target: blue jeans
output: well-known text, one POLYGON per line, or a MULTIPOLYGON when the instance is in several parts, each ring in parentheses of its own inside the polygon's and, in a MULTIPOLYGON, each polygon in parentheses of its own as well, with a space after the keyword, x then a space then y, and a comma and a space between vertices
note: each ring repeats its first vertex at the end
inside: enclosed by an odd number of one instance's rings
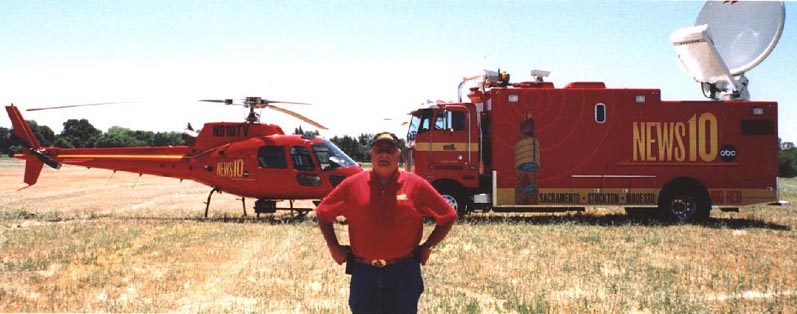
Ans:
POLYGON ((379 268, 354 262, 351 277, 349 303, 350 308, 353 313, 416 313, 419 299, 424 289, 419 263, 414 257, 398 263, 379 268))

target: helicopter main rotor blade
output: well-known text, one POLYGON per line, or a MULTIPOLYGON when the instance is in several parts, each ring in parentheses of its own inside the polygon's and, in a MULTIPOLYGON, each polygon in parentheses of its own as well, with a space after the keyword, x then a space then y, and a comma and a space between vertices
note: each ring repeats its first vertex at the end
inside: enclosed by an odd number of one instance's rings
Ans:
POLYGON ((275 104, 273 103, 282 104, 288 104, 307 105, 311 105, 310 103, 298 102, 283 101, 269 100, 265 100, 264 98, 263 102, 267 104, 275 104))
POLYGON ((250 107, 258 109, 267 108, 271 104, 285 104, 308 105, 312 104, 302 102, 298 102, 284 101, 263 99, 259 97, 248 97, 245 99, 243 99, 241 103, 237 103, 232 99, 203 99, 198 101, 204 102, 219 103, 223 103, 227 105, 241 105, 245 107, 250 107))
POLYGON ((275 101, 263 99, 258 100, 253 102, 247 101, 243 104, 246 106, 259 109, 265 108, 269 108, 272 104, 284 104, 307 105, 312 105, 308 103, 299 102, 279 101, 275 101))
POLYGON ((275 110, 289 115, 301 120, 318 128, 324 130, 328 130, 328 129, 319 123, 312 120, 300 114, 293 111, 272 105, 267 104, 266 107, 275 110))
POLYGON ((44 110, 59 109, 76 107, 95 106, 108 105, 117 104, 136 103, 134 102, 105 102, 103 103, 81 104, 72 105, 54 106, 50 107, 32 108, 25 110, 28 111, 37 111, 44 110))
POLYGON ((198 101, 204 102, 219 103, 223 103, 227 105, 231 105, 233 104, 233 100, 231 99, 213 100, 215 99, 204 99, 198 101))

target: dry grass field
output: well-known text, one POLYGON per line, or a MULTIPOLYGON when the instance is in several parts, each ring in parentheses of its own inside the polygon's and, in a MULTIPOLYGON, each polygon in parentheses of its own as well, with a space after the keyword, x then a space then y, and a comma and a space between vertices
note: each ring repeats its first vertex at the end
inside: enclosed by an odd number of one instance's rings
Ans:
MULTIPOLYGON (((312 213, 303 219, 293 219, 286 211, 256 219, 249 208, 250 217, 242 218, 241 202, 230 194, 215 195, 208 219, 203 219, 205 197, 211 188, 187 181, 67 166, 59 170, 45 169, 37 185, 20 191, 24 169, 20 161, 0 159, 0 259, 0 312, 186 312, 347 313, 348 276, 329 257, 312 213)), ((447 240, 439 245, 425 269, 426 289, 419 306, 424 313, 797 313, 797 205, 783 207, 757 206, 734 213, 712 212, 711 220, 703 224, 664 224, 654 221, 627 218, 621 209, 595 209, 582 213, 548 214, 475 214, 460 220, 447 240)), ((785 200, 797 202, 797 180, 780 180, 785 200)), ((337 223, 336 228, 344 235, 347 225, 337 223)))

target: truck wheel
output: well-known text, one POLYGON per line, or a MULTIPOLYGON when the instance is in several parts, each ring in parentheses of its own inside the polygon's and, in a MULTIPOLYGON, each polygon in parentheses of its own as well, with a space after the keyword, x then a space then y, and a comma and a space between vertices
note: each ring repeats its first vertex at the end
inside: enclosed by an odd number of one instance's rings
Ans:
POLYGON ((459 216, 464 216, 467 212, 467 207, 465 201, 465 197, 455 188, 451 188, 448 187, 439 189, 439 192, 444 199, 452 206, 459 216))
POLYGON ((689 222, 706 220, 709 216, 710 206, 710 202, 705 192, 698 191, 695 187, 689 188, 680 187, 664 193, 661 198, 659 205, 660 212, 663 214, 663 218, 680 222, 689 222))

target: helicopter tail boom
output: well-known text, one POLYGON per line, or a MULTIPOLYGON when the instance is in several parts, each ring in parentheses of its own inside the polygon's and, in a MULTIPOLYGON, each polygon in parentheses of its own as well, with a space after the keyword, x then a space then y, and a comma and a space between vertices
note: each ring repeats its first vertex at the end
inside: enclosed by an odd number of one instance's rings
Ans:
POLYGON ((56 169, 60 168, 61 164, 50 157, 42 147, 36 137, 28 123, 23 118, 17 107, 12 105, 6 107, 7 112, 11 121, 14 132, 11 136, 10 141, 21 144, 22 148, 22 154, 14 156, 26 160, 25 175, 24 182, 30 185, 36 184, 44 164, 56 169))

